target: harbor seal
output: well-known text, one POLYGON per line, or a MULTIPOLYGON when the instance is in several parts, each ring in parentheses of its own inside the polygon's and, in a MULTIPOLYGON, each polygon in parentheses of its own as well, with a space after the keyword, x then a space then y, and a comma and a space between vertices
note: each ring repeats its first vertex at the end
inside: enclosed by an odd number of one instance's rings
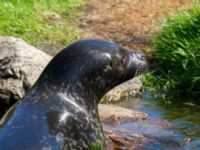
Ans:
POLYGON ((105 149, 105 145, 103 133, 98 114, 97 105, 104 94, 117 85, 125 81, 130 79, 136 75, 138 70, 141 70, 146 64, 146 60, 143 54, 129 51, 112 42, 101 40, 90 39, 86 40, 81 40, 74 43, 69 46, 56 55, 44 70, 38 80, 26 96, 10 109, 1 121, 0 130, 0 150, 54 150, 95 149, 105 149))

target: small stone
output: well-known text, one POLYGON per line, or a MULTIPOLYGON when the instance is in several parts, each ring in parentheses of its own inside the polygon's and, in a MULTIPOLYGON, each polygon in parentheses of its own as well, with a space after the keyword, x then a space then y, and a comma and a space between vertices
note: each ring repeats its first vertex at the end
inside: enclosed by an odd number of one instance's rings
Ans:
POLYGON ((149 116, 148 115, 142 112, 140 112, 134 111, 130 109, 117 106, 113 105, 99 104, 98 107, 99 114, 101 122, 114 124, 117 125, 122 124, 128 122, 132 122, 132 121, 145 119, 149 116))

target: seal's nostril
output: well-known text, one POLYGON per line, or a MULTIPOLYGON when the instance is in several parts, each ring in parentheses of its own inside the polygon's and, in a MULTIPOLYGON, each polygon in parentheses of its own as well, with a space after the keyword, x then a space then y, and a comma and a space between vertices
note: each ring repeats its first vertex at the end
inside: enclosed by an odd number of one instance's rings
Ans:
POLYGON ((113 63, 111 61, 110 64, 109 64, 111 68, 113 67, 113 63))

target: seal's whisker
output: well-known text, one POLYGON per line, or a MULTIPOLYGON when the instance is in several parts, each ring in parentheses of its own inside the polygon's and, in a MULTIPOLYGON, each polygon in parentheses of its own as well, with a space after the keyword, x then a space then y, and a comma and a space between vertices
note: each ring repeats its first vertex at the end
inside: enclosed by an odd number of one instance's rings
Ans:
POLYGON ((147 70, 147 65, 143 65, 145 66, 141 66, 136 70, 135 75, 136 76, 141 75, 141 74, 146 72, 147 70))
POLYGON ((136 70, 135 75, 136 76, 140 75, 140 74, 142 71, 142 66, 140 67, 136 70))

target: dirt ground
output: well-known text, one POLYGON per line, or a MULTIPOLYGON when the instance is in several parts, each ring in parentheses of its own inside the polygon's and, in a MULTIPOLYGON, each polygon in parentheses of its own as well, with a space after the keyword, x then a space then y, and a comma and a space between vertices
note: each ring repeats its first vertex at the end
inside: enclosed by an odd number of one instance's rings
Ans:
POLYGON ((111 40, 131 49, 144 51, 145 52, 151 52, 152 50, 151 38, 159 29, 159 23, 163 22, 167 17, 167 16, 172 15, 176 13, 181 10, 185 10, 192 6, 192 0, 88 0, 88 3, 85 9, 85 15, 79 20, 79 25, 82 30, 84 37, 89 38, 101 38, 111 40))

